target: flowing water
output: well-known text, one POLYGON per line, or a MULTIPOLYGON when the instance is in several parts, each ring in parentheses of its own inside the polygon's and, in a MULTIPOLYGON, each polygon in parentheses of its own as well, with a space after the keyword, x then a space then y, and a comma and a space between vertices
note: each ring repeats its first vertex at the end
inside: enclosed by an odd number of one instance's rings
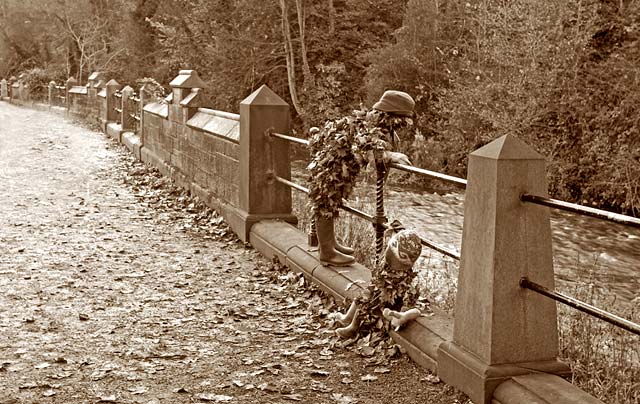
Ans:
MULTIPOLYGON (((578 283, 591 283, 601 287, 621 301, 639 304, 640 278, 640 229, 630 227, 563 211, 551 210, 551 221, 553 244, 554 267, 559 289, 565 290, 578 283)), ((391 189, 386 192, 385 204, 390 207, 388 215, 392 219, 397 218, 408 227, 413 228, 426 238, 448 247, 460 251, 462 233, 464 205, 464 193, 455 192, 442 194, 391 189)), ((438 257, 426 249, 422 254, 428 258, 431 266, 438 266, 438 257)))

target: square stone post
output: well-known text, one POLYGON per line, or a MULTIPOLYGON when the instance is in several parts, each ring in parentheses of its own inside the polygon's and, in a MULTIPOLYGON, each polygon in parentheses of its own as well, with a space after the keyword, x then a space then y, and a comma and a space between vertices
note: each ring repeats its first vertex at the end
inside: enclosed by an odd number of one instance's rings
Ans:
POLYGON ((438 355, 438 373, 441 379, 467 393, 476 404, 490 404, 494 388, 512 376, 540 372, 569 375, 569 368, 558 360, 558 338, 556 305, 554 301, 518 286, 520 278, 525 277, 548 288, 554 289, 551 231, 548 208, 521 202, 520 195, 527 193, 545 196, 547 192, 544 158, 514 136, 506 135, 472 153, 469 159, 460 269, 455 310, 453 341, 440 344, 438 355))
POLYGON ((0 82, 0 97, 3 99, 8 98, 8 84, 6 79, 2 79, 0 82))
POLYGON ((48 87, 48 100, 49 110, 54 104, 54 98, 55 94, 54 93, 56 89, 55 87, 56 85, 54 81, 50 81, 48 87))
POLYGON ((178 76, 169 83, 172 89, 172 100, 169 106, 169 120, 184 124, 196 112, 198 107, 201 106, 204 95, 203 90, 207 86, 194 70, 181 70, 178 76))
POLYGON ((138 111, 140 115, 140 120, 138 123, 138 134, 140 141, 140 147, 143 147, 145 143, 144 138, 144 107, 147 101, 147 94, 146 85, 140 86, 139 95, 139 100, 138 111))
POLYGON ((128 99, 135 94, 135 90, 131 87, 127 85, 122 90, 122 94, 121 123, 123 131, 128 132, 134 130, 134 124, 133 119, 130 115, 134 112, 133 108, 133 103, 128 99))
POLYGON ((123 87, 115 80, 113 79, 106 83, 105 87, 106 91, 105 106, 103 121, 106 129, 106 125, 111 122, 116 122, 118 118, 118 114, 115 109, 117 100, 114 94, 123 87))
POLYGON ((71 110, 72 105, 70 91, 76 84, 77 86, 77 80, 73 77, 69 77, 65 83, 65 100, 67 111, 68 114, 71 110))
POLYGON ((264 84, 240 103, 239 176, 239 195, 238 218, 231 223, 233 229, 244 242, 248 241, 251 227, 256 222, 267 219, 278 219, 293 223, 297 223, 297 219, 291 212, 291 188, 274 180, 272 174, 290 180, 289 144, 285 140, 269 138, 268 133, 269 129, 279 133, 289 133, 289 105, 264 84))

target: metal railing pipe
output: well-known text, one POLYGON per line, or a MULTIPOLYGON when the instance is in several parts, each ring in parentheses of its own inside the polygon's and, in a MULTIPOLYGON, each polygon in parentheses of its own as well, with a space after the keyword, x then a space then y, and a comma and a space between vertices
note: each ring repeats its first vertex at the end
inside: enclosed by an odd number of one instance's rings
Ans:
POLYGON ((457 186, 462 188, 466 188, 467 182, 465 179, 436 172, 424 169, 417 167, 396 163, 392 163, 387 165, 388 166, 399 170, 416 174, 430 177, 449 182, 453 183, 457 186))
POLYGON ((309 141, 305 139, 299 138, 292 136, 282 134, 273 132, 269 132, 268 135, 272 137, 281 139, 300 144, 307 146, 309 146, 309 141))
POLYGON ((589 207, 537 195, 523 194, 520 199, 524 202, 527 202, 567 211, 605 220, 638 228, 640 228, 640 219, 599 209, 589 207))
POLYGON ((550 289, 531 281, 530 281, 525 277, 520 279, 520 286, 538 293, 588 314, 640 336, 640 325, 637 324, 608 312, 571 297, 550 289))

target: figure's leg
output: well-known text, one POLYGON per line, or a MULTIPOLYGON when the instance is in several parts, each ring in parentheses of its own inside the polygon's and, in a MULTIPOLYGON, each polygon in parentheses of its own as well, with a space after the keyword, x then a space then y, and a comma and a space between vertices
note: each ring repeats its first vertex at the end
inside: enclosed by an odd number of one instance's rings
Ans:
POLYGON ((319 259, 323 265, 346 266, 355 262, 354 256, 344 254, 336 249, 334 226, 334 221, 333 217, 325 217, 322 215, 316 215, 316 226, 319 248, 319 259))
MULTIPOLYGON (((348 255, 353 255, 354 253, 354 249, 345 245, 341 245, 338 241, 337 236, 336 238, 334 233, 334 241, 335 249, 339 252, 348 255)), ((334 216, 334 222, 335 224, 335 219, 339 216, 336 213, 334 216)))
POLYGON ((415 308, 402 312, 395 311, 387 308, 383 309, 383 317, 391 322, 391 327, 396 331, 397 331, 410 321, 412 321, 420 317, 421 313, 419 309, 415 308))
POLYGON ((335 320, 343 327, 349 325, 352 321, 354 317, 357 310, 357 305, 354 300, 347 311, 344 315, 338 312, 334 313, 331 313, 330 318, 335 320))
MULTIPOLYGON (((359 329, 361 323, 360 319, 358 315, 358 310, 356 305, 350 324, 345 327, 340 328, 336 329, 336 333, 343 338, 352 338, 356 336, 359 329)), ((355 305, 355 301, 354 303, 353 305, 355 305)))

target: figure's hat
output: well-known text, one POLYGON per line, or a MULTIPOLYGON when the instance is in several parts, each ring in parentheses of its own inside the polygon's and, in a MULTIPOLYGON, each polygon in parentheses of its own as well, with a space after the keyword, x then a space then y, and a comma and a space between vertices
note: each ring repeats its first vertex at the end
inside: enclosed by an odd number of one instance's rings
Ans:
POLYGON ((415 105, 415 102, 411 96, 405 92, 393 90, 387 90, 376 104, 374 104, 372 108, 377 110, 404 116, 412 116, 415 105))

